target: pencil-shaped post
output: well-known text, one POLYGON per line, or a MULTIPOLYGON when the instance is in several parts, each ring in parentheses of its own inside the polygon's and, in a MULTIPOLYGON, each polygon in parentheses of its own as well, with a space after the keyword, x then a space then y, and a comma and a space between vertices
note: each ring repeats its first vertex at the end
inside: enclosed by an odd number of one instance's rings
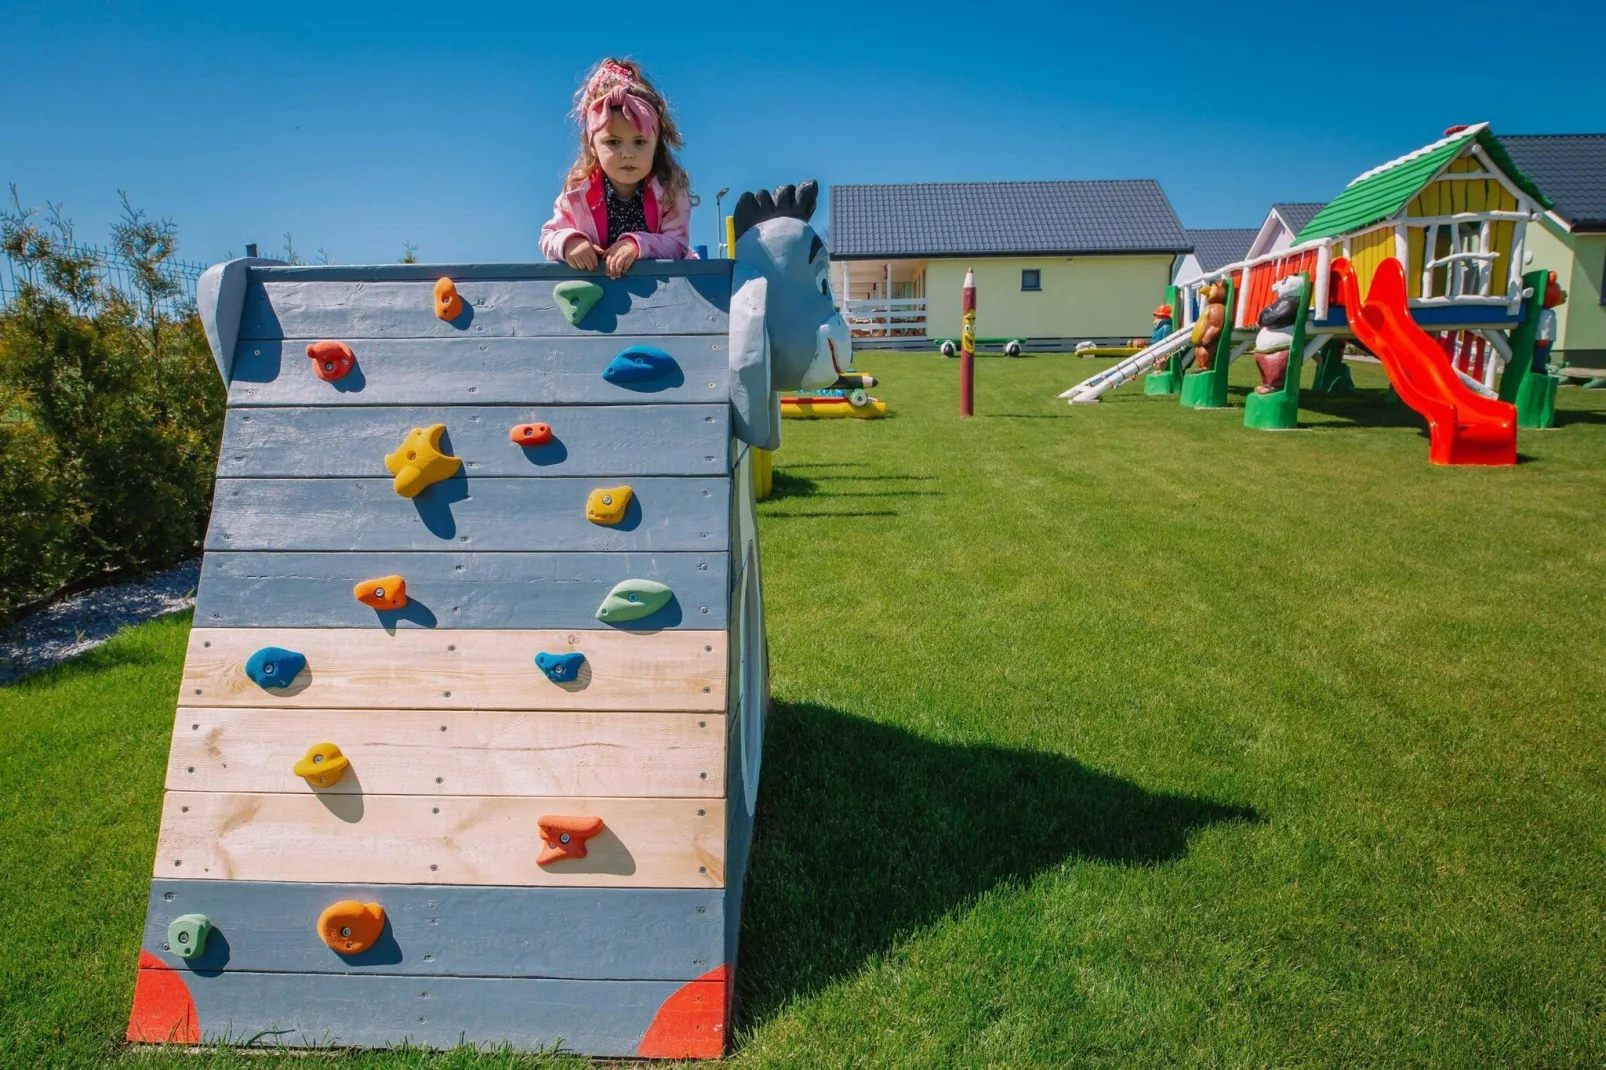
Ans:
POLYGON ((960 416, 965 419, 973 414, 973 393, 976 325, 976 289, 973 269, 967 269, 962 292, 962 319, 960 363, 960 416))

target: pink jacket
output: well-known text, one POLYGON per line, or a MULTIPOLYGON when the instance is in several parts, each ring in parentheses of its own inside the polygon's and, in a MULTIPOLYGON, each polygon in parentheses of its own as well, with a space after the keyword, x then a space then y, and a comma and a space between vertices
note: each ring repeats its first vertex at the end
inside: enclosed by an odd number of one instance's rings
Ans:
MULTIPOLYGON (((562 263, 564 247, 576 233, 601 246, 607 235, 606 193, 599 168, 582 186, 564 191, 556 198, 553 217, 542 226, 540 245, 543 255, 550 260, 562 263)), ((656 176, 648 178, 643 194, 644 208, 648 231, 627 234, 636 244, 639 257, 647 259, 673 259, 696 258, 689 245, 690 199, 688 192, 680 190, 665 212, 660 209, 665 192, 656 176)))

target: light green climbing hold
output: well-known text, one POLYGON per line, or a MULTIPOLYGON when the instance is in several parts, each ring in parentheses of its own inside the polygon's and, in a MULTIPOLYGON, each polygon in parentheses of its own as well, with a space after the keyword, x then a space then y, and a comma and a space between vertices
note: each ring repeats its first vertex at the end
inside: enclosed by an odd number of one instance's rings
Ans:
POLYGON ((673 596, 672 588, 658 582, 642 579, 628 579, 617 584, 605 598, 595 614, 596 618, 608 623, 619 623, 643 618, 666 606, 673 596))
POLYGON ((572 325, 578 326, 587 314, 600 300, 604 292, 599 284, 582 280, 571 279, 555 284, 553 292, 554 300, 572 325))
POLYGON ((171 952, 186 960, 198 958, 203 954, 212 926, 209 919, 205 914, 182 914, 170 923, 168 931, 168 947, 171 952))

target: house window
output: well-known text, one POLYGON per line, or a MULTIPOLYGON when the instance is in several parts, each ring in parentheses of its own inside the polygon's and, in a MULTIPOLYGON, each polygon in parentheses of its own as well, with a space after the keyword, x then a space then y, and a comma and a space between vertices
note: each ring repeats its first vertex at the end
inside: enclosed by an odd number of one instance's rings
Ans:
POLYGON ((1023 269, 1021 275, 1021 291, 1041 291, 1040 269, 1023 269))

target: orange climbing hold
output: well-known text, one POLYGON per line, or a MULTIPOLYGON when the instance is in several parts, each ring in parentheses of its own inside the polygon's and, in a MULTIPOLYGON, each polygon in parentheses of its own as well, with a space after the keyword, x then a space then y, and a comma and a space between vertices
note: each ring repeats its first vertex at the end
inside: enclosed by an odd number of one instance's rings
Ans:
POLYGON ((349 767, 350 761, 343 754, 339 746, 333 743, 319 743, 308 749, 304 757, 293 765, 294 774, 305 779, 309 785, 315 787, 328 787, 338 782, 349 767))
POLYGON ((341 954, 357 954, 367 950, 379 939, 385 924, 385 912, 378 903, 363 904, 354 900, 344 900, 336 903, 325 909, 318 919, 318 935, 332 949, 341 954))
POLYGON ((397 610, 405 607, 408 603, 405 580, 401 575, 392 575, 359 582, 354 588, 354 597, 360 602, 376 610, 397 610))
POLYGON ((336 381, 345 377, 355 365, 355 355, 347 344, 336 341, 320 341, 306 346, 307 355, 311 360, 314 373, 320 379, 326 381, 336 381))
POLYGON ((533 447, 543 445, 551 441, 553 437, 552 431, 549 425, 544 423, 528 423, 513 426, 510 430, 510 441, 522 447, 533 447))
POLYGON ((462 313, 464 305, 452 279, 443 277, 437 281, 434 288, 435 310, 437 317, 446 321, 453 321, 462 313))
POLYGON ((546 865, 559 860, 585 858, 587 853, 585 841, 603 831, 604 823, 600 817, 567 816, 540 816, 538 820, 538 827, 545 846, 537 859, 538 865, 546 865))

